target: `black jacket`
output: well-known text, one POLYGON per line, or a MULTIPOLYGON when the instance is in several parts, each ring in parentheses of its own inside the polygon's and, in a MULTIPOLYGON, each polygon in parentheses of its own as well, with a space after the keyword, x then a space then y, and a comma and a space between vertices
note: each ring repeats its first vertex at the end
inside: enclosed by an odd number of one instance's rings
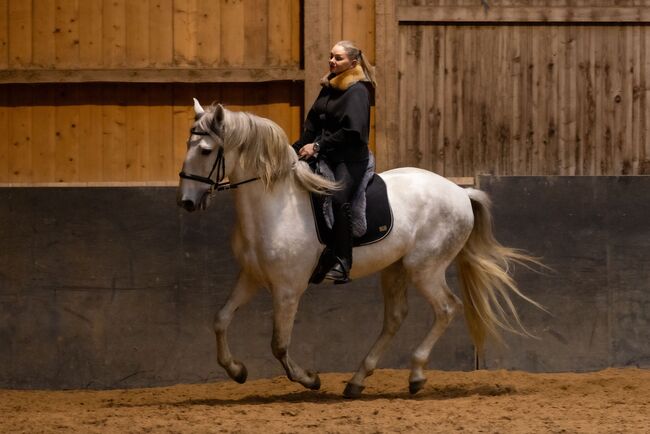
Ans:
POLYGON ((368 142, 370 119, 370 94, 365 82, 357 81, 345 89, 329 86, 323 87, 307 116, 301 138, 292 146, 297 152, 303 145, 317 141, 320 146, 319 156, 331 162, 351 161, 362 161, 369 158, 368 142))

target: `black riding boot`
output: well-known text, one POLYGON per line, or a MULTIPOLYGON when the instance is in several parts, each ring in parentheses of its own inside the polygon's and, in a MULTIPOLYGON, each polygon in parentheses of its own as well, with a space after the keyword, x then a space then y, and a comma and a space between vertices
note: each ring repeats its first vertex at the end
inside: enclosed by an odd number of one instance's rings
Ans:
POLYGON ((350 282, 349 274, 352 264, 352 233, 351 208, 349 203, 344 203, 336 213, 334 221, 333 230, 335 239, 334 252, 337 262, 325 276, 326 279, 333 280, 335 284, 340 284, 350 282))

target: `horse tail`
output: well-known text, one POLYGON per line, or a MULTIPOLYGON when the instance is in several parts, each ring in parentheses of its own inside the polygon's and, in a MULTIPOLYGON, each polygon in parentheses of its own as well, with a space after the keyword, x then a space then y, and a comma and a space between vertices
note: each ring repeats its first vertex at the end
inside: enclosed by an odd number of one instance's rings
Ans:
POLYGON ((293 173, 294 178, 300 186, 310 192, 321 194, 326 194, 333 191, 341 189, 339 183, 327 179, 314 173, 306 162, 298 160, 295 161, 293 173))
POLYGON ((501 245, 494 237, 492 223, 491 202, 487 194, 479 190, 468 188, 466 190, 470 199, 474 217, 474 224, 468 240, 458 255, 457 260, 466 320, 471 337, 478 351, 481 352, 487 335, 493 337, 502 342, 500 331, 505 330, 521 335, 532 336, 523 326, 511 298, 513 293, 539 308, 545 310, 540 304, 523 294, 519 289, 509 273, 510 266, 514 263, 525 265, 533 264, 544 267, 539 260, 521 251, 501 245))

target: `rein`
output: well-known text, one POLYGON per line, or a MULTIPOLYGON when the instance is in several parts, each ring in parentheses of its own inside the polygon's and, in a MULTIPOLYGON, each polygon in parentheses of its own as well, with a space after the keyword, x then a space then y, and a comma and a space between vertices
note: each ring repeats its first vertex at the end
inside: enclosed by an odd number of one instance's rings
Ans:
MULTIPOLYGON (((257 177, 234 183, 228 181, 222 182, 225 175, 225 165, 224 150, 223 146, 219 146, 216 159, 207 177, 193 174, 189 174, 183 171, 178 174, 180 178, 186 179, 203 183, 210 185, 209 193, 211 194, 215 191, 221 191, 238 188, 238 186, 261 179, 257 177), (216 170, 216 180, 213 180, 212 177, 216 170)), ((209 136, 210 132, 197 131, 193 130, 189 133, 193 135, 205 136, 209 136)))

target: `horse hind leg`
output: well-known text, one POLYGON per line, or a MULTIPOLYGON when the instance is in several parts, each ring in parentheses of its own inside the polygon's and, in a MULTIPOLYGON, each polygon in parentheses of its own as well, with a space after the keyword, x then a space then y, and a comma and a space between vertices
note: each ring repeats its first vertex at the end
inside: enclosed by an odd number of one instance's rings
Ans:
POLYGON ((458 310, 462 308, 462 304, 459 298, 455 296, 448 286, 445 279, 445 270, 448 265, 434 266, 411 273, 413 283, 429 303, 434 311, 435 319, 433 326, 422 342, 416 349, 412 356, 412 366, 409 381, 409 392, 414 394, 421 390, 426 382, 426 378, 424 374, 424 369, 429 359, 432 348, 448 327, 458 310))
POLYGON ((386 350, 390 342, 400 327, 408 312, 407 291, 408 281, 403 265, 399 261, 383 271, 381 275, 381 282, 384 299, 384 320, 383 327, 379 336, 362 362, 358 370, 350 380, 344 391, 344 396, 348 398, 359 398, 365 386, 363 385, 366 378, 372 374, 380 358, 386 350))
POLYGON ((230 351, 227 339, 227 329, 233 318, 236 310, 248 302, 256 293, 259 287, 251 278, 244 273, 241 273, 235 287, 224 305, 217 314, 214 321, 214 327, 216 338, 218 362, 226 371, 231 379, 239 383, 244 383, 247 378, 247 370, 244 364, 236 360, 234 360, 230 351))

